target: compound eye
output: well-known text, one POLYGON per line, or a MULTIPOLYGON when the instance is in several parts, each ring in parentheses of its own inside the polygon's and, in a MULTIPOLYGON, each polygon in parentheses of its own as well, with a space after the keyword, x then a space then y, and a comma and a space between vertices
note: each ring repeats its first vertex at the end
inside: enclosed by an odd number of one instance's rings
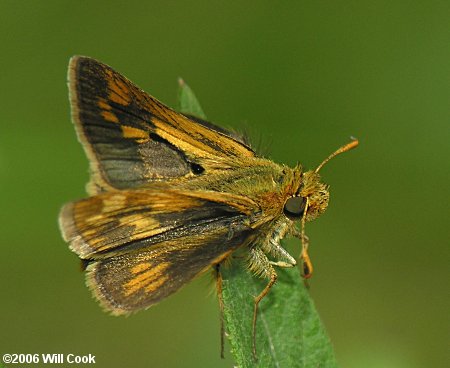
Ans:
POLYGON ((292 197, 287 200, 284 206, 284 214, 289 218, 298 218, 302 217, 306 204, 306 198, 298 196, 296 197, 292 197))

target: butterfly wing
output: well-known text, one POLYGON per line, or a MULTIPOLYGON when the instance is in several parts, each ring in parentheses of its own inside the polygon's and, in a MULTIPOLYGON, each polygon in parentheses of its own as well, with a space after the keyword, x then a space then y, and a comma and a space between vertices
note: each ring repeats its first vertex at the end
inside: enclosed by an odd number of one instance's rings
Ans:
POLYGON ((156 185, 155 189, 114 191, 105 193, 66 205, 63 209, 60 218, 60 222, 64 237, 70 243, 71 249, 83 259, 87 260, 87 283, 103 307, 115 314, 124 314, 150 306, 176 291, 183 285, 215 264, 219 263, 238 247, 248 243, 254 233, 252 226, 256 205, 246 198, 225 193, 219 198, 215 193, 201 192, 187 192, 171 189, 163 190, 156 185))
POLYGON ((165 241, 178 238, 187 234, 198 235, 209 228, 210 224, 222 219, 236 220, 237 218, 250 224, 258 213, 258 206, 251 200, 242 196, 224 193, 219 196, 215 192, 201 191, 186 191, 168 188, 160 184, 148 189, 128 190, 105 192, 93 197, 66 204, 62 209, 60 215, 60 226, 65 240, 70 243, 70 247, 81 259, 93 259, 104 258, 141 249, 145 247, 164 246, 165 241))
POLYGON ((87 267, 87 283, 94 295, 99 301, 103 308, 116 315, 125 314, 147 308, 175 292, 198 275, 211 268, 212 265, 219 263, 232 253, 238 247, 246 243, 251 236, 252 232, 248 227, 242 225, 238 219, 223 218, 215 221, 205 228, 201 236, 187 234, 181 237, 166 241, 158 246, 148 247, 144 250, 126 253, 100 260, 92 261, 87 267), (232 227, 233 231, 228 230, 232 227))
POLYGON ((88 188, 90 195, 113 189, 135 188, 153 180, 169 179, 189 176, 200 170, 224 170, 234 166, 238 157, 254 157, 254 153, 249 147, 239 140, 227 135, 225 130, 198 119, 193 119, 174 111, 140 89, 127 79, 108 66, 91 58, 76 56, 70 60, 68 78, 73 120, 79 137, 91 162, 91 182, 88 188))

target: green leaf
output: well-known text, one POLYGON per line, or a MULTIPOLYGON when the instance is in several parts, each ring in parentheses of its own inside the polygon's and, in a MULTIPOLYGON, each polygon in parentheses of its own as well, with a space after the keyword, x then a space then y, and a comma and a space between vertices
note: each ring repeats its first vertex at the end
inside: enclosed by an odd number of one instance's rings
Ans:
MULTIPOLYGON (((277 269, 278 280, 267 295, 260 303, 257 320, 256 333, 256 346, 258 358, 257 366, 264 367, 309 367, 314 368, 337 367, 331 344, 308 292, 304 285, 298 269, 277 269)), ((234 264, 223 271, 223 296, 225 308, 225 317, 229 340, 231 344, 232 352, 239 367, 255 367, 255 363, 252 353, 252 339, 253 297, 258 295, 268 282, 252 275, 246 270, 245 265, 234 264)))
MULTIPOLYGON (((267 282, 250 274, 242 262, 235 262, 229 267, 222 267, 224 311, 227 334, 237 366, 242 368, 253 367, 268 367, 335 368, 337 365, 331 344, 307 289, 305 287, 298 269, 277 269, 278 280, 264 299, 260 303, 256 329, 256 345, 258 357, 258 362, 254 361, 252 350, 252 324, 254 299, 264 288, 267 282)), ((207 119, 195 95, 188 85, 180 79, 179 98, 179 108, 182 113, 193 115, 205 119, 207 119)))
POLYGON ((182 80, 184 79, 179 78, 179 88, 178 95, 179 111, 184 114, 192 115, 202 119, 206 119, 206 116, 201 107, 199 102, 191 88, 182 80))

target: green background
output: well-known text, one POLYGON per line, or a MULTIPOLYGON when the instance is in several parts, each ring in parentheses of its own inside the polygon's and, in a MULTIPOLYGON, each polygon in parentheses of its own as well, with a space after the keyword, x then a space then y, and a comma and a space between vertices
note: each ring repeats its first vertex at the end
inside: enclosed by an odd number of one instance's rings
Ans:
POLYGON ((325 181, 331 185, 331 204, 326 214, 307 227, 315 269, 310 291, 331 337, 341 367, 443 367, 449 364, 448 273, 450 48, 449 1, 412 1, 191 1, 114 2, 110 1, 0 1, 0 247, 0 353, 68 353, 96 355, 96 367, 230 367, 233 359, 219 360, 219 324, 217 302, 207 275, 151 309, 128 318, 110 317, 99 309, 86 287, 75 256, 61 239, 57 225, 57 212, 63 203, 85 196, 84 185, 87 181, 87 163, 70 122, 65 73, 70 55, 79 54, 92 56, 114 67, 156 97, 170 105, 176 106, 177 78, 181 75, 194 89, 208 117, 229 126, 248 128, 275 161, 313 167, 352 135, 361 139, 359 148, 331 162, 321 171, 325 181))

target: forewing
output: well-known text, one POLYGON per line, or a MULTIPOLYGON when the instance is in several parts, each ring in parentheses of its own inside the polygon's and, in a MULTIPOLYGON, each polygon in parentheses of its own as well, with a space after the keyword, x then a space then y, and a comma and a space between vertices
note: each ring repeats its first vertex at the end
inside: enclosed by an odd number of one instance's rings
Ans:
POLYGON ((87 266, 87 283, 94 295, 105 309, 116 315, 131 313, 148 307, 158 302, 176 291, 195 277, 225 259, 233 250, 249 241, 254 231, 242 224, 239 218, 229 219, 222 218, 209 225, 201 234, 190 234, 176 239, 168 240, 156 247, 137 252, 130 252, 102 260, 94 261, 87 266))
POLYGON ((249 147, 237 139, 227 135, 223 128, 215 130, 212 124, 195 120, 176 112, 144 92, 123 76, 116 72, 108 66, 90 58, 77 56, 72 58, 69 65, 69 86, 72 110, 72 116, 79 137, 91 162, 91 182, 88 188, 91 195, 106 190, 132 188, 137 187, 152 180, 168 179, 192 175, 199 166, 206 171, 231 168, 237 157, 254 157, 254 153, 249 147))
POLYGON ((94 259, 110 257, 136 250, 141 248, 158 246, 170 240, 183 237, 187 234, 194 236, 208 230, 210 225, 223 219, 234 220, 239 218, 242 222, 245 218, 248 224, 258 213, 259 209, 253 201, 245 197, 224 193, 206 192, 189 192, 171 189, 156 185, 150 189, 141 189, 106 192, 93 197, 70 203, 64 206, 60 214, 60 225, 65 240, 70 243, 70 248, 83 259, 94 259))

